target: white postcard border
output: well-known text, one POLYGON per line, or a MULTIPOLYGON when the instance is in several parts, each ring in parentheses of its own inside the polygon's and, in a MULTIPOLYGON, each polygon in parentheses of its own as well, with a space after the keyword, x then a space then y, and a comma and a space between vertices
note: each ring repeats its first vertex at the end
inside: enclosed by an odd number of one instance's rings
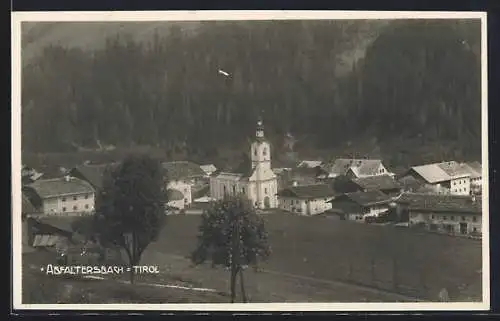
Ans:
POLYGON ((262 304, 252 303, 242 304, 238 303, 228 304, 221 303, 213 304, 22 304, 22 260, 21 185, 21 72, 21 22, 29 21, 74 22, 107 21, 111 22, 168 20, 173 21, 228 20, 286 20, 333 19, 337 20, 360 19, 481 19, 482 23, 481 49, 482 123, 483 213, 489 213, 488 146, 487 69, 487 16, 485 12, 380 11, 210 11, 155 11, 59 12, 12 12, 11 24, 12 30, 12 194, 12 245, 13 309, 68 310, 136 310, 235 311, 439 311, 448 310, 461 311, 472 310, 481 311, 490 309, 489 233, 489 215, 482 215, 483 232, 482 247, 483 266, 482 271, 483 301, 476 303, 302 303, 266 303, 262 304))

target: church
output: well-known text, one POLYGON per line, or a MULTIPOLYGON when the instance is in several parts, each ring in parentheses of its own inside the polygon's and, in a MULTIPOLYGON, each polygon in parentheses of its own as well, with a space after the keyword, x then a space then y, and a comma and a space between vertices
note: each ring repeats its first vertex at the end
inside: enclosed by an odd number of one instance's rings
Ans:
POLYGON ((226 195, 232 195, 243 194, 259 209, 278 208, 277 191, 277 178, 271 167, 271 151, 270 144, 264 136, 264 130, 262 121, 258 120, 255 137, 252 142, 250 147, 251 163, 247 168, 243 168, 238 172, 226 172, 222 171, 210 178, 210 194, 213 199, 221 199, 226 195))

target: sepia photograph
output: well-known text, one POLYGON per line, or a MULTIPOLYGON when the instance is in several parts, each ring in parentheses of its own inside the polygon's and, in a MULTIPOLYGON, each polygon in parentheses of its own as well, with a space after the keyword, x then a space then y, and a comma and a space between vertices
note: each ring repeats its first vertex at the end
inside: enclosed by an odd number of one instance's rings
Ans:
POLYGON ((478 12, 320 12, 253 11, 159 12, 28 12, 12 14, 12 209, 13 301, 18 309, 118 309, 215 310, 489 310, 489 269, 486 35, 486 14, 478 12))

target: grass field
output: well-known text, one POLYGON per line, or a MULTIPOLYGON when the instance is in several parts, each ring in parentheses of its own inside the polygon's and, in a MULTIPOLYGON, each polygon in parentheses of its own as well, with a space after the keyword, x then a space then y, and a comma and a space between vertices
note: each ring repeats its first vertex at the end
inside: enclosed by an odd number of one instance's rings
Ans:
MULTIPOLYGON (((249 269, 245 274, 245 284, 251 302, 389 302, 423 300, 437 300, 439 290, 446 286, 453 301, 481 301, 481 243, 477 241, 427 233, 389 226, 375 226, 319 217, 301 217, 278 213, 265 215, 266 225, 270 235, 272 254, 269 261, 262 263, 260 273, 249 269)), ((216 293, 201 293, 136 285, 114 284, 110 281, 74 281, 55 284, 54 277, 40 276, 42 281, 25 271, 23 290, 27 291, 26 303, 43 303, 52 300, 79 303, 96 300, 103 303, 116 302, 174 303, 179 302, 228 302, 229 272, 221 268, 211 268, 210 264, 194 267, 187 258, 195 247, 199 215, 170 216, 159 240, 150 246, 143 255, 141 263, 160 266, 160 275, 141 276, 136 279, 138 283, 172 284, 213 289, 216 293), (43 290, 57 288, 58 297, 50 296, 46 298, 43 290), (80 295, 86 291, 96 294, 90 298, 80 295), (66 294, 68 286, 74 290, 70 296, 66 294)), ((35 255, 29 254, 26 264, 36 262, 35 255)))
MULTIPOLYGON (((342 281, 355 283, 405 294, 429 300, 436 300, 439 289, 446 287, 452 297, 458 300, 481 300, 481 242, 477 241, 427 233, 389 226, 375 226, 345 221, 337 221, 321 217, 302 217, 283 214, 267 214, 265 218, 273 253, 268 262, 261 264, 264 270, 273 272, 275 278, 280 275, 289 274, 304 278, 311 278, 328 281, 342 281)), ((163 253, 187 256, 196 244, 197 226, 200 218, 194 215, 171 216, 159 241, 148 249, 145 258, 163 253)), ((297 288, 297 293, 301 293, 301 289, 297 288)), ((185 274, 189 274, 187 267, 185 274)))

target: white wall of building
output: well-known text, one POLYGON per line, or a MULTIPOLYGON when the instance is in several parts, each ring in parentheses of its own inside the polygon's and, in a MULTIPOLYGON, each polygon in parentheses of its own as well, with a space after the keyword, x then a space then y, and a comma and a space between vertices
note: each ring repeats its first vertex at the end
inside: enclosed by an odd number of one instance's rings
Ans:
POLYGON ((180 191, 184 196, 184 200, 181 201, 186 205, 188 205, 192 203, 192 201, 191 184, 188 183, 184 181, 169 181, 167 185, 167 189, 175 189, 180 191))
POLYGON ((68 213, 74 213, 78 212, 85 213, 89 213, 93 211, 95 203, 95 193, 81 193, 83 194, 68 195, 46 198, 42 200, 42 208, 44 214, 53 215, 68 213))
POLYGON ((332 204, 327 202, 330 198, 320 198, 312 200, 306 200, 297 198, 289 197, 279 197, 279 208, 285 211, 296 213, 302 215, 314 215, 322 213, 332 208, 332 204))
POLYGON ((462 178, 454 179, 450 181, 450 193, 454 195, 470 195, 470 188, 471 184, 470 179, 469 177, 464 177, 462 178))
POLYGON ((460 229, 461 223, 467 225, 466 228, 467 234, 476 233, 481 233, 482 230, 481 225, 481 215, 477 214, 476 215, 455 213, 449 213, 445 214, 439 213, 428 213, 410 212, 409 217, 409 222, 411 227, 418 224, 425 224, 428 229, 432 229, 434 224, 434 227, 441 230, 444 229, 444 225, 452 226, 452 232, 458 234, 462 234, 460 229))

